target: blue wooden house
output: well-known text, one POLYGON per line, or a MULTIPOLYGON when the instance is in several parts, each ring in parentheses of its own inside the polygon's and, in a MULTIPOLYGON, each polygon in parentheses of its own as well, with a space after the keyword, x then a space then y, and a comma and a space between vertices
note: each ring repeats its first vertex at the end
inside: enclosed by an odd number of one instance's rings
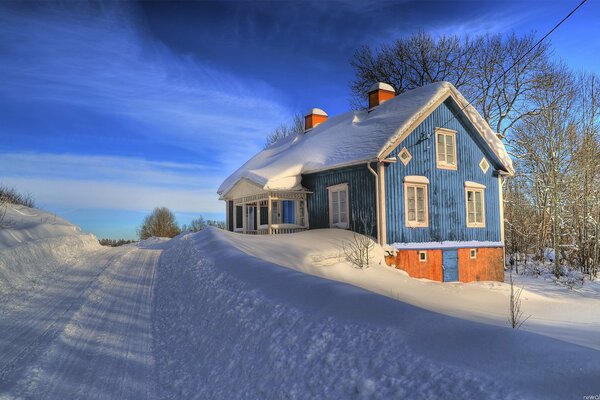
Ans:
POLYGON ((312 109, 305 117, 305 132, 282 139, 254 156, 223 182, 217 193, 226 203, 227 228, 231 231, 250 234, 292 233, 308 229, 330 228, 351 229, 373 236, 382 245, 387 244, 397 249, 395 264, 413 276, 443 281, 503 280, 504 242, 502 184, 504 177, 514 174, 512 162, 500 140, 487 123, 451 83, 438 82, 395 96, 393 87, 384 83, 374 84, 368 94, 369 106, 368 110, 352 111, 331 118, 321 109, 312 109))

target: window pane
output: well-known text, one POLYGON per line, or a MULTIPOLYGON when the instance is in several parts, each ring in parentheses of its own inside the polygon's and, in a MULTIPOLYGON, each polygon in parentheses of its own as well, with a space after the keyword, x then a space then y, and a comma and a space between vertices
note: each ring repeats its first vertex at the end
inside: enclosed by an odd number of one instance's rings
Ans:
POLYGON ((295 222, 295 201, 291 200, 283 200, 282 203, 282 222, 285 224, 294 224, 295 222))
POLYGON ((483 209, 482 198, 482 193, 478 191, 479 192, 475 192, 475 208, 476 222, 478 223, 482 223, 483 221, 483 212, 482 207, 483 209))
POLYGON ((446 162, 449 164, 454 164, 455 160, 454 159, 454 140, 452 135, 447 135, 446 138, 446 162))
POLYGON ((437 137, 437 146, 438 160, 441 162, 446 161, 445 156, 445 146, 444 135, 442 134, 438 134, 437 137))
POLYGON ((274 224, 278 224, 279 222, 279 202, 277 201, 273 201, 272 204, 272 219, 271 223, 274 224))
POLYGON ((242 228, 243 226, 243 211, 242 206, 236 206, 236 228, 242 228))
POLYGON ((415 194, 415 188, 411 186, 407 186, 407 192, 408 220, 411 221, 415 221, 416 219, 416 206, 415 201, 416 203, 415 194))
POLYGON ((268 224, 268 207, 262 206, 260 208, 260 214, 259 223, 260 225, 264 225, 268 224))
POLYGON ((418 187, 417 189, 416 187, 417 195, 417 200, 416 204, 417 212, 417 217, 418 222, 424 222, 425 220, 425 216, 424 212, 425 208, 424 191, 424 188, 420 187, 418 187))
POLYGON ((333 224, 337 224, 339 221, 339 192, 335 191, 336 192, 332 192, 331 197, 332 195, 332 220, 333 224))
POLYGON ((298 220, 298 224, 304 226, 305 224, 305 217, 304 202, 305 201, 301 200, 298 203, 298 213, 299 217, 298 220))

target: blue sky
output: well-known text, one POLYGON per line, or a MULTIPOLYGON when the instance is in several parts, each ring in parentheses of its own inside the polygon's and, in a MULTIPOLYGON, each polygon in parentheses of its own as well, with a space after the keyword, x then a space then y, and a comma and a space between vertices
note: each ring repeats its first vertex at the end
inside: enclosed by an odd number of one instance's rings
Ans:
MULTIPOLYGON (((100 237, 133 238, 145 214, 155 206, 166 205, 175 211, 179 222, 186 223, 201 214, 209 218, 224 218, 224 207, 214 192, 223 179, 263 146, 265 135, 296 112, 319 106, 333 116, 349 109, 351 72, 349 60, 356 49, 365 44, 375 46, 416 31, 477 35, 488 32, 546 32, 579 2, 557 1, 495 2, 491 1, 321 2, 122 2, 0 3, 0 182, 32 194, 40 207, 57 213, 100 237)), ((600 7, 597 0, 591 0, 551 37, 555 56, 574 68, 600 73, 600 7)))

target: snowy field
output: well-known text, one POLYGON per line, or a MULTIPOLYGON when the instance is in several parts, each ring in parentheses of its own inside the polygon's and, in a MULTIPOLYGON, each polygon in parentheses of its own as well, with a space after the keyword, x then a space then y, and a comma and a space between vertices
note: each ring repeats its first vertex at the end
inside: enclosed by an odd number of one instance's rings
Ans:
POLYGON ((540 278, 519 277, 518 284, 524 286, 523 309, 531 317, 519 331, 508 328, 508 285, 500 283, 444 284, 408 278, 403 272, 378 264, 366 270, 355 270, 340 257, 339 247, 348 232, 327 230, 272 237, 242 236, 210 228, 197 234, 184 234, 172 240, 155 239, 119 248, 105 248, 67 222, 35 209, 11 209, 0 237, 0 399, 384 399, 395 398, 500 399, 579 399, 600 394, 600 297, 597 283, 588 283, 574 291, 540 278))

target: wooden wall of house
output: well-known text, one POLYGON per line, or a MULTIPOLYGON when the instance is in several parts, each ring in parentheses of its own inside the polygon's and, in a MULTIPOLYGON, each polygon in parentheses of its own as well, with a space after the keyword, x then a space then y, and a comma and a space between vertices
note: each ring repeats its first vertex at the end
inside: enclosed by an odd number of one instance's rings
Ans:
POLYGON ((387 243, 403 242, 462 241, 501 241, 499 193, 498 178, 494 171, 501 164, 487 148, 479 134, 460 112, 453 100, 448 99, 429 115, 389 156, 396 157, 405 146, 413 157, 406 167, 401 161, 389 165, 385 168, 387 243), (429 200, 429 226, 425 228, 409 228, 405 226, 404 193, 404 178, 408 175, 419 175, 429 178, 428 196, 429 200), (485 228, 467 228, 464 181, 472 181, 485 185, 485 228), (456 131, 457 159, 457 170, 437 169, 436 161, 435 128, 442 126, 456 131), (484 155, 491 166, 485 174, 480 168, 479 164, 484 155))
POLYGON ((344 183, 348 183, 349 211, 349 219, 350 227, 357 226, 356 231, 364 233, 359 221, 360 215, 364 213, 373 221, 373 230, 370 236, 376 236, 377 229, 376 225, 375 194, 375 179, 364 164, 358 166, 342 168, 316 173, 303 175, 302 185, 313 193, 307 195, 307 201, 310 229, 329 228, 329 212, 327 187, 344 183))

